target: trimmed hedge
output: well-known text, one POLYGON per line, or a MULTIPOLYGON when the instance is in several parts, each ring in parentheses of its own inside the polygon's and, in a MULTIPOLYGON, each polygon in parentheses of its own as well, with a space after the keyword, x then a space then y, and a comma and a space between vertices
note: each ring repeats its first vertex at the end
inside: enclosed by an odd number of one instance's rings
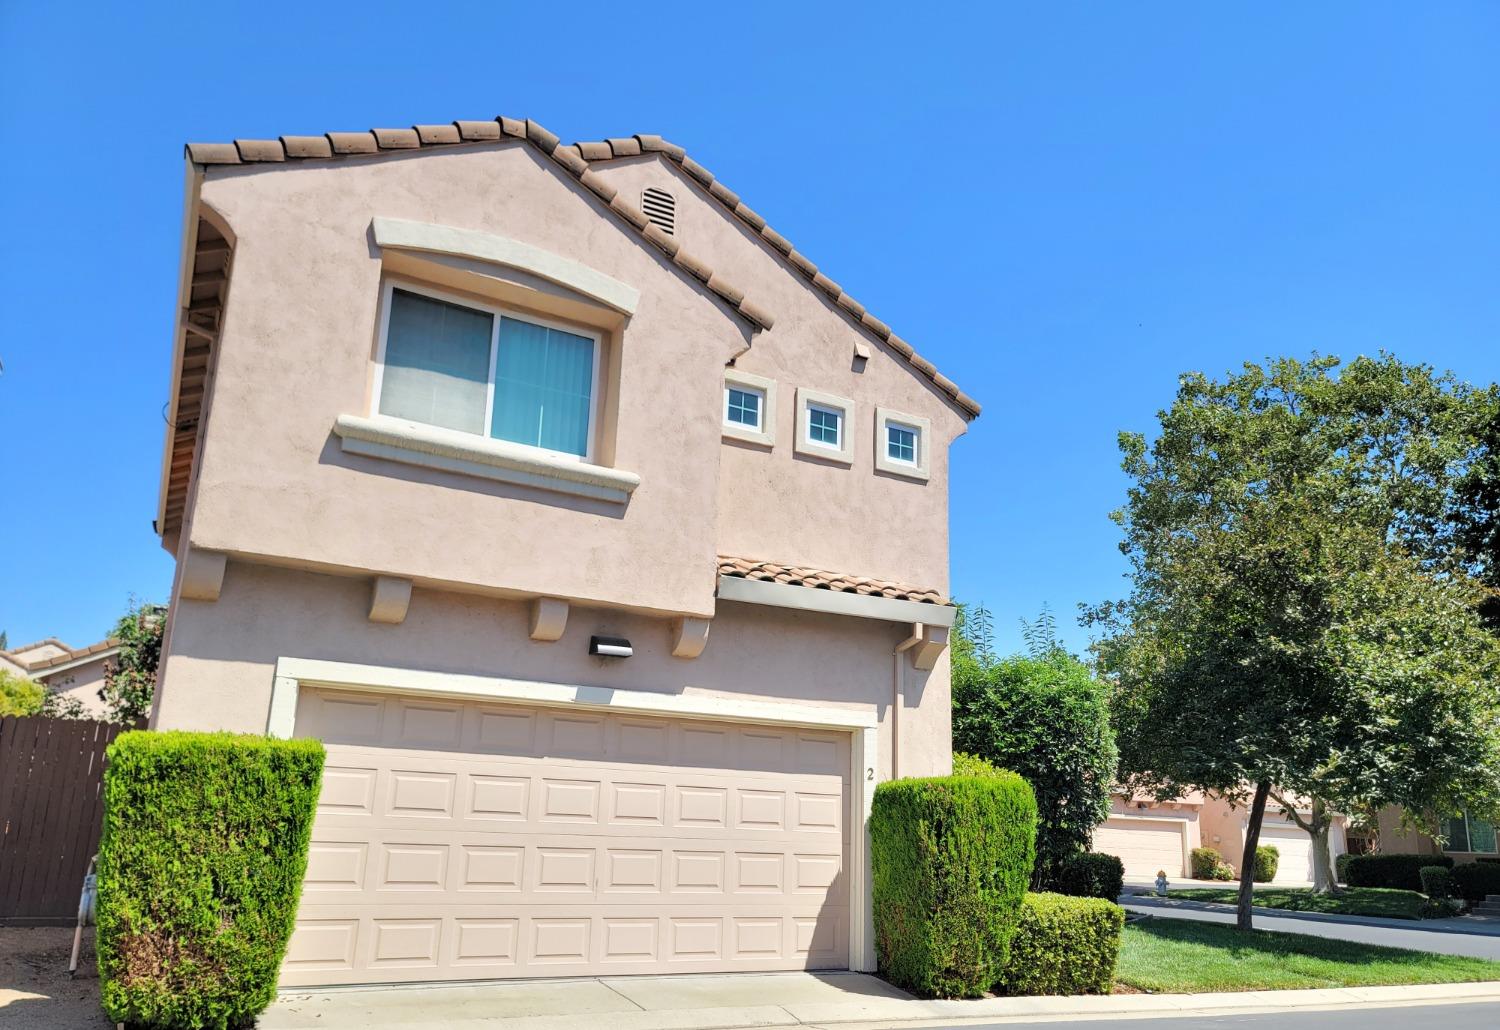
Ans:
POLYGON ((1051 995, 1108 994, 1112 990, 1121 943, 1125 911, 1119 906, 1107 900, 1042 893, 1025 896, 1019 925, 1011 942, 1008 962, 994 988, 997 993, 1012 995, 1051 995))
POLYGON ((1222 863, 1222 857, 1216 849, 1209 847, 1198 847, 1191 850, 1190 855, 1190 870, 1192 878, 1203 880, 1212 879, 1216 867, 1222 863))
POLYGON ((1403 889, 1422 892, 1421 868, 1425 866, 1441 866, 1452 868, 1454 863, 1450 856, 1391 853, 1376 853, 1352 857, 1347 863, 1346 883, 1352 887, 1369 887, 1403 889))
POLYGON ((1076 855, 1066 860, 1058 871, 1056 889, 1059 894, 1077 897, 1096 898, 1113 901, 1121 896, 1124 886, 1124 873, 1123 862, 1116 856, 1100 853, 1089 852, 1076 855))
POLYGON ((271 1000, 296 913, 325 753, 316 740, 282 740, 227 734, 134 731, 123 734, 108 748, 103 782, 104 816, 98 867, 97 952, 102 1006, 110 1020, 139 1027, 220 1030, 248 1025, 271 1000))
POLYGON ((925 997, 977 997, 990 989, 1005 966, 1008 947, 1021 914, 1021 905, 1034 865, 1037 809, 1031 786, 1014 773, 893 780, 877 786, 870 823, 876 944, 880 972, 892 983, 925 997))
POLYGON ((1475 863, 1453 866, 1451 873, 1451 884, 1454 895, 1472 903, 1483 902, 1488 895, 1500 895, 1500 864, 1475 862, 1475 863))
POLYGON ((1348 884, 1348 863, 1357 856, 1347 852, 1336 855, 1334 861, 1336 882, 1345 884, 1348 884))
POLYGON ((1422 891, 1430 900, 1439 901, 1452 897, 1452 881, 1453 871, 1447 867, 1439 865, 1428 865, 1420 868, 1419 875, 1422 885, 1422 891))
POLYGON ((1252 878, 1254 882, 1263 883, 1273 882, 1279 867, 1279 849, 1271 845, 1259 845, 1256 850, 1252 878))

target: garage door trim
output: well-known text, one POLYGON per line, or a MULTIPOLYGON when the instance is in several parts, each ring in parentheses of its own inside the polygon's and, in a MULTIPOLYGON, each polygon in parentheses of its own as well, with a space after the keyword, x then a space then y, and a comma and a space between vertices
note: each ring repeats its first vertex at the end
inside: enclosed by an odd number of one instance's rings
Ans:
POLYGON ((1160 824, 1173 827, 1181 838, 1181 844, 1183 869, 1190 870, 1190 851, 1189 834, 1186 828, 1189 820, 1164 816, 1150 816, 1112 812, 1107 816, 1106 821, 1112 820, 1160 824))
POLYGON ((435 697, 516 702, 539 706, 730 722, 841 730, 851 733, 851 806, 864 832, 851 832, 849 864, 849 969, 870 973, 876 966, 869 880, 868 822, 880 769, 876 712, 870 709, 836 709, 806 705, 519 680, 289 657, 277 660, 266 734, 287 739, 293 736, 299 691, 302 686, 435 697))

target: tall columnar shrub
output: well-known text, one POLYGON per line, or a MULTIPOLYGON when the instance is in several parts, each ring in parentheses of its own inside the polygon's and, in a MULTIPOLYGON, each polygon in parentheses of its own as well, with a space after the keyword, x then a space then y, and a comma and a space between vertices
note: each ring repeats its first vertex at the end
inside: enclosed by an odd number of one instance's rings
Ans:
POLYGON ((1259 845, 1256 850, 1253 877, 1254 881, 1260 883, 1268 883, 1274 880, 1279 868, 1279 849, 1272 845, 1259 845))
POLYGON ((1125 912, 1115 903, 1097 898, 1069 897, 1057 894, 1042 893, 1026 895, 1018 928, 1013 938, 1006 966, 995 986, 996 993, 1012 995, 1048 995, 1109 994, 1112 989, 1121 943, 1125 912))
POLYGON ((103 1008, 111 1020, 139 1027, 222 1030, 245 1025, 271 1001, 298 904, 325 755, 320 742, 219 734, 130 732, 121 735, 108 749, 104 779, 104 821, 99 853, 97 949, 103 1008))
POLYGON ((1419 873, 1423 891, 1432 901, 1441 901, 1453 896, 1453 888, 1452 884, 1453 870, 1441 865, 1428 865, 1420 868, 1419 873))
POLYGON ((880 970, 891 982, 923 996, 974 997, 990 989, 1004 967, 1035 858, 1036 802, 1030 786, 1014 773, 896 780, 877 787, 871 819, 871 831, 876 944, 880 970))

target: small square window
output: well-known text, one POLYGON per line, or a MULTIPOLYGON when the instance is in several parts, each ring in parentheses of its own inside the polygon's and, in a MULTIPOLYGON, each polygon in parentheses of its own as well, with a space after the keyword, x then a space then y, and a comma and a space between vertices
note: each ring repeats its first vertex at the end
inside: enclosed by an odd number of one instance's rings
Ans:
POLYGON ((733 386, 727 387, 725 419, 727 423, 746 427, 758 431, 761 427, 761 417, 763 397, 760 392, 733 386))
POLYGON ((928 481, 930 477, 931 423, 928 419, 885 408, 877 408, 875 427, 875 466, 877 471, 911 480, 928 481))
POLYGON ((808 437, 813 442, 822 444, 834 449, 840 449, 843 413, 811 404, 808 409, 808 437))
POLYGON ((911 427, 890 423, 887 427, 887 455, 893 461, 915 465, 917 460, 918 436, 917 431, 911 427))

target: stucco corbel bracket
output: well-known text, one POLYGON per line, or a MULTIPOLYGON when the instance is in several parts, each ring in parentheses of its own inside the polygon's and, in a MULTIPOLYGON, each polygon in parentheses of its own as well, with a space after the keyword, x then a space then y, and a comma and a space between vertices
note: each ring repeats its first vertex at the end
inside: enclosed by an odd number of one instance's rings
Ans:
POLYGON ((948 645, 949 631, 947 627, 928 625, 915 626, 921 639, 912 649, 913 665, 917 670, 931 670, 948 645))
POLYGON ((560 639, 564 632, 569 614, 569 603, 565 600, 541 597, 533 600, 530 624, 530 638, 537 641, 552 642, 560 639))
POLYGON ((368 616, 370 621, 385 624, 400 624, 406 617, 411 599, 412 581, 405 578, 381 575, 374 578, 372 586, 371 603, 368 616))
POLYGON ((672 653, 674 657, 693 659, 701 655, 707 644, 711 623, 709 619, 686 617, 676 619, 673 629, 673 646, 672 653))
POLYGON ((190 546, 184 558, 179 586, 179 595, 184 598, 205 601, 217 601, 221 592, 227 564, 227 555, 221 552, 209 551, 190 546))

